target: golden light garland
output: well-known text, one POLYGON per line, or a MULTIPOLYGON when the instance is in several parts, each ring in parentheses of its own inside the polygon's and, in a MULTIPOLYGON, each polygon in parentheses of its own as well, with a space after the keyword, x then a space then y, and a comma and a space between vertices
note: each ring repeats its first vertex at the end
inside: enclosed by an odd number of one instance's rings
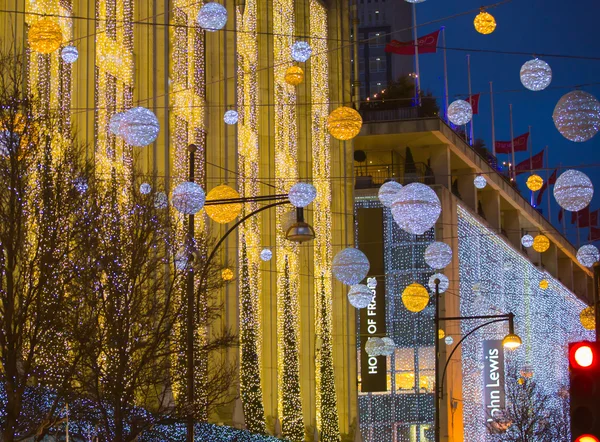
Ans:
POLYGON ((537 235, 534 239, 533 246, 532 246, 535 251, 541 253, 545 252, 549 249, 550 245, 550 241, 545 235, 539 234, 541 235, 537 235))
POLYGON ((533 191, 537 191, 541 189, 544 183, 543 178, 536 174, 533 174, 527 179, 526 184, 529 190, 533 191))
MULTIPOLYGON (((205 205, 206 214, 215 222, 224 224, 235 220, 242 210, 242 203, 232 203, 230 204, 225 204, 205 205)), ((210 190, 206 196, 206 202, 211 201, 225 199, 239 199, 240 197, 239 193, 234 189, 226 185, 221 185, 210 190)))
POLYGON ((361 129, 362 125, 362 118, 356 110, 349 107, 343 106, 332 111, 327 120, 327 126, 331 135, 338 140, 349 140, 357 136, 361 129))

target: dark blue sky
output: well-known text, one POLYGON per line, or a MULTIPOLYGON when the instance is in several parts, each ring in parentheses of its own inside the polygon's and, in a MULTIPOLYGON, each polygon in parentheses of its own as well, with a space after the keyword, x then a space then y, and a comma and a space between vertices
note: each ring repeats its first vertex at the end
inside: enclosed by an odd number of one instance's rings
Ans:
MULTIPOLYGON (((484 139, 487 146, 491 147, 491 127, 489 81, 493 81, 496 130, 496 140, 510 140, 509 103, 513 105, 514 136, 522 134, 532 125, 533 154, 538 152, 548 144, 550 166, 574 166, 589 175, 597 188, 590 209, 600 208, 600 133, 586 143, 573 143, 562 137, 553 124, 552 115, 556 102, 576 85, 599 83, 580 88, 600 98, 600 61, 543 56, 541 54, 573 55, 600 58, 600 42, 598 35, 600 4, 597 0, 514 0, 487 11, 496 17, 497 27, 494 33, 487 35, 478 34, 472 25, 475 13, 420 27, 419 35, 427 34, 445 25, 448 48, 469 48, 483 50, 518 51, 537 55, 549 63, 553 71, 553 82, 547 90, 539 92, 527 91, 519 81, 520 66, 532 56, 447 50, 450 99, 467 96, 468 91, 466 54, 471 53, 471 72, 473 93, 481 92, 480 113, 474 119, 475 137, 484 139)), ((428 0, 417 5, 417 20, 420 24, 461 13, 482 6, 481 0, 428 0)), ((438 50, 438 54, 422 55, 420 59, 421 87, 432 91, 435 96, 443 96, 443 56, 438 50)), ((567 217, 568 237, 576 243, 575 228, 567 217)), ((558 207, 552 198, 552 222, 557 224, 558 207)), ((516 163, 529 157, 522 152, 517 154, 516 163)), ((587 238, 587 228, 581 231, 582 244, 587 238)), ((547 204, 545 196, 542 207, 547 213, 547 204)), ((506 155, 499 155, 500 161, 506 159, 506 155)))

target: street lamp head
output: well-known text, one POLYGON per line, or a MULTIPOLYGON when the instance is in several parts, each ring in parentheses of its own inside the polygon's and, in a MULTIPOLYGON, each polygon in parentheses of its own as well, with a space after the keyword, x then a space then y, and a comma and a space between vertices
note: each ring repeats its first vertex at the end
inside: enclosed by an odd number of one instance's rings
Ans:
POLYGON ((510 350, 513 350, 517 348, 522 345, 522 341, 520 337, 514 333, 510 333, 505 336, 505 337, 502 342, 504 347, 510 350))
POLYGON ((312 240, 314 239, 315 235, 314 229, 309 224, 304 221, 303 208, 299 207, 301 208, 297 208, 297 221, 288 228, 285 234, 286 238, 287 239, 293 242, 301 243, 312 240))

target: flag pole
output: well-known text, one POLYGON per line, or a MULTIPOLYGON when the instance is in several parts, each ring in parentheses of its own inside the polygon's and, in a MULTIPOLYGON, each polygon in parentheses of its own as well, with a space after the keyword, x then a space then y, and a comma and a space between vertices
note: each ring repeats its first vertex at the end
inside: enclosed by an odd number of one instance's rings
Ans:
MULTIPOLYGON (((472 99, 471 78, 470 58, 470 54, 466 54, 467 59, 468 81, 469 103, 470 101, 471 107, 473 106, 472 99)), ((474 126, 473 128, 474 120, 474 116, 472 116, 470 124, 470 145, 473 146, 474 144, 474 126)))
MULTIPOLYGON (((532 147, 531 130, 531 126, 528 126, 528 145, 529 157, 530 171, 530 175, 533 174, 532 155, 532 147)), ((534 204, 534 200, 533 198, 534 192, 530 190, 530 202, 533 207, 534 204)))
POLYGON ((444 72, 445 94, 444 93, 445 114, 445 118, 447 124, 448 122, 449 93, 448 86, 448 77, 447 62, 446 39, 445 26, 442 26, 442 34, 443 46, 444 46, 443 50, 444 72))
POLYGON ((548 215, 547 219, 551 222, 551 202, 550 191, 551 193, 549 179, 550 174, 549 167, 549 161, 548 146, 545 147, 546 165, 546 173, 547 191, 548 215))
POLYGON ((516 165, 515 160, 514 139, 513 123, 512 112, 512 104, 509 104, 509 108, 510 130, 511 142, 512 162, 513 176, 513 180, 516 184, 516 172, 515 167, 516 165))
POLYGON ((493 84, 492 80, 489 82, 490 86, 490 94, 491 114, 492 142, 492 146, 494 158, 496 156, 495 135, 495 128, 494 107, 493 85, 493 84))
POLYGON ((415 86, 415 93, 416 103, 421 107, 420 92, 420 78, 419 57, 418 42, 417 29, 416 6, 414 2, 412 5, 413 31, 413 37, 415 53, 415 67, 416 71, 415 86))

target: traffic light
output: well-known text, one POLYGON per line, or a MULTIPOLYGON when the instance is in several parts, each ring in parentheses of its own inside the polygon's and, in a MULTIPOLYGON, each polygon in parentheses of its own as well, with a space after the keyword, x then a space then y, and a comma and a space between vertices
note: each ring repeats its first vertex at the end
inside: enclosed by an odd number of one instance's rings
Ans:
POLYGON ((570 381, 571 433, 573 442, 600 442, 600 343, 585 341, 570 344, 569 349, 570 381))

